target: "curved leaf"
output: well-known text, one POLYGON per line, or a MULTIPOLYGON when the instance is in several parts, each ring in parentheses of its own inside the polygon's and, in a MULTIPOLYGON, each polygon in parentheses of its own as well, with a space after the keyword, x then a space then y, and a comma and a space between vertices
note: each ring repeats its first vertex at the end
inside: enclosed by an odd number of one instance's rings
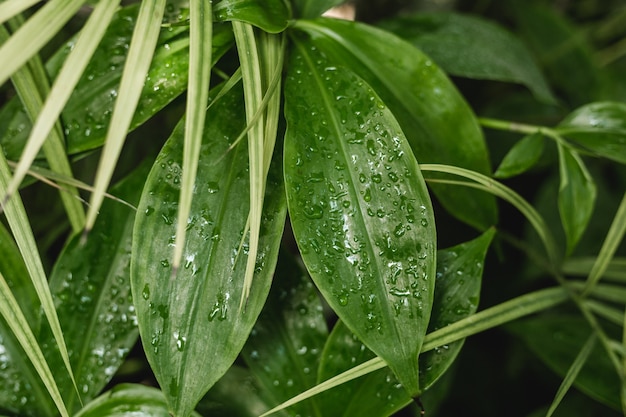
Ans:
POLYGON ((430 316, 436 262, 434 218, 429 195, 414 156, 400 128, 390 111, 363 80, 349 70, 334 66, 315 49, 304 43, 297 43, 297 49, 293 51, 285 88, 285 113, 288 125, 285 140, 285 177, 290 217, 302 257, 314 281, 333 309, 346 324, 368 347, 385 360, 411 394, 419 394, 417 358, 430 316))
MULTIPOLYGON (((70 240, 57 260, 50 278, 50 286, 70 355, 70 359, 80 393, 82 402, 86 403, 98 395, 113 376, 129 351, 134 345, 138 336, 136 312, 133 305, 130 287, 130 259, 132 226, 135 216, 135 211, 116 201, 106 200, 94 228, 84 243, 77 234, 70 240)), ((149 168, 145 165, 110 190, 116 195, 132 204, 136 204, 149 168)), ((70 381, 59 373, 56 378, 70 410, 77 412, 81 403, 76 396, 70 381)), ((52 343, 51 336, 45 333, 41 338, 42 344, 52 343)), ((60 367, 62 363, 54 364, 55 356, 47 355, 54 368, 60 367)))
POLYGON ((560 178, 560 183, 558 205, 561 218, 567 240, 567 254, 571 253, 582 236, 591 217, 594 208, 596 196, 596 186, 592 178, 579 155, 562 145, 558 143, 559 156, 560 178))
MULTIPOLYGON (((300 41, 305 45, 318 48, 329 57, 329 65, 349 67, 366 81, 382 99, 398 121, 420 163, 429 163, 433 162, 454 165, 487 174, 491 172, 487 149, 478 123, 470 108, 444 73, 427 57, 413 46, 390 33, 361 24, 335 19, 318 19, 313 21, 298 21, 294 27, 309 34, 311 38, 300 41)), ((445 208, 456 217, 479 229, 485 229, 496 223, 497 211, 494 197, 477 191, 439 184, 434 184, 431 188, 445 208)))
POLYGON ((434 60, 443 70, 452 75, 476 79, 483 79, 510 82, 523 84, 539 99, 547 103, 556 103, 546 81, 524 44, 511 33, 495 23, 476 16, 441 12, 439 13, 424 13, 400 17, 392 20, 382 22, 380 26, 411 42, 434 60))
POLYGON ((565 118, 555 130, 569 139, 584 150, 596 155, 611 159, 626 165, 626 104, 617 102, 597 102, 580 107, 565 118))
POLYGON ((294 12, 294 17, 301 19, 312 19, 318 17, 331 8, 346 2, 346 0, 293 0, 291 1, 294 12))
POLYGON ((277 33, 281 32, 287 28, 290 17, 290 12, 284 0, 224 0, 217 3, 214 7, 214 14, 217 21, 239 21, 251 24, 269 33, 277 33))
MULTIPOLYGON (((78 154, 102 146, 111 115, 130 41, 137 16, 138 3, 121 9, 114 17, 92 59, 62 113, 68 154, 78 154)), ((161 30, 155 53, 141 94, 141 98, 131 124, 131 130, 143 123, 187 89, 188 75, 188 52, 189 42, 188 29, 184 26, 171 26, 161 30)), ((8 159, 15 160, 19 159, 31 128, 31 122, 16 98, 0 109, 0 131, 7 132, 0 137, 0 143, 3 147, 8 159)), ((233 42, 232 30, 225 24, 215 24, 213 29, 213 62, 217 61, 231 46, 233 42)), ((64 45, 48 62, 46 67, 52 79, 57 75, 72 47, 73 40, 64 45)))
POLYGON ((276 260, 286 211, 281 183, 274 165, 268 180, 257 265, 249 300, 244 311, 238 314, 247 257, 247 238, 242 244, 249 207, 249 186, 247 145, 242 142, 229 152, 229 147, 245 126, 241 88, 235 88, 213 104, 207 114, 183 257, 183 267, 177 270, 171 268, 175 233, 182 160, 183 124, 179 124, 157 158, 143 192, 134 228, 131 273, 132 290, 137 310, 140 332, 147 357, 175 415, 187 415, 206 392, 228 369, 239 353, 265 301, 276 260))
MULTIPOLYGON (((171 417, 168 411, 164 395, 157 389, 137 384, 121 384, 108 391, 84 407, 75 417, 171 417)), ((199 417, 198 413, 193 413, 193 417, 199 417)))
MULTIPOLYGON (((318 367, 323 347, 328 336, 328 332, 322 309, 322 304, 316 289, 306 273, 288 253, 281 253, 271 292, 242 352, 242 356, 263 390, 263 396, 270 407, 276 405, 315 385, 318 367)), ((303 417, 320 415, 315 402, 308 402, 295 405, 290 411, 303 417)))
POLYGON ((521 174, 534 166, 539 160, 543 152, 544 144, 544 139, 542 133, 539 132, 529 135, 523 138, 514 145, 505 156, 494 174, 494 178, 509 178, 521 174))

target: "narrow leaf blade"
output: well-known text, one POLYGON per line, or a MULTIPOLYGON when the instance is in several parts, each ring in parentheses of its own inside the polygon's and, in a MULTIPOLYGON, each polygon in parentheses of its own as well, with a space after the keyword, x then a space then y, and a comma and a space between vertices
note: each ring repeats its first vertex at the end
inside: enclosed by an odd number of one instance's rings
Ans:
POLYGON ((494 177, 503 179, 512 177, 521 174, 534 166, 539 160, 543 152, 544 144, 544 139, 542 134, 538 132, 525 137, 515 144, 505 156, 494 174, 494 177))

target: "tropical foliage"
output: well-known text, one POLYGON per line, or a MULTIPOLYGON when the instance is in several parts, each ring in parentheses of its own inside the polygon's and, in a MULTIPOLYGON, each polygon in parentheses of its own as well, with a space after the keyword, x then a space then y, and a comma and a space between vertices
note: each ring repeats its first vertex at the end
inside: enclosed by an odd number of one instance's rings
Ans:
POLYGON ((448 1, 361 1, 343 6, 356 8, 356 22, 321 16, 341 0, 152 0, 121 5, 119 0, 0 1, 0 335, 0 414, 11 416, 280 416, 555 415, 626 415, 626 249, 622 243, 626 227, 626 8, 617 1, 553 2, 482 1, 470 6, 448 1))

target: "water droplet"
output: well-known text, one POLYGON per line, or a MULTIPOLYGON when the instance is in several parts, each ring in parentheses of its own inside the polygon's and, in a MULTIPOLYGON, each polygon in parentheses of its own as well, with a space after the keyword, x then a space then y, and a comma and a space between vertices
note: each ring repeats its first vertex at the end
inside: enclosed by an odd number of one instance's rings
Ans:
POLYGON ((146 216, 150 216, 153 212, 154 214, 155 209, 152 207, 150 206, 146 208, 145 213, 146 216))
POLYGON ((217 193, 219 191, 220 187, 219 188, 219 183, 215 182, 208 182, 207 185, 207 191, 211 194, 217 193))
POLYGON ((372 181, 375 183, 381 183, 382 179, 382 175, 378 173, 372 175, 372 181))
POLYGON ((314 204, 308 204, 304 207, 303 211, 306 217, 310 218, 311 219, 319 219, 323 217, 323 209, 320 205, 314 204))
POLYGON ((370 202, 372 197, 371 194, 371 190, 368 188, 366 188, 363 198, 365 202, 370 202))
POLYGON ((144 300, 148 300, 150 296, 150 291, 148 283, 147 285, 146 283, 142 291, 142 296, 144 300))
POLYGON ((375 156, 376 154, 376 149, 375 142, 371 139, 367 141, 366 146, 369 154, 375 156))
POLYGON ((161 266, 166 268, 170 266, 170 264, 168 260, 166 259, 164 259, 160 261, 161 266))
POLYGON ((424 218, 423 217, 420 221, 421 225, 424 227, 428 226, 428 221, 424 218))

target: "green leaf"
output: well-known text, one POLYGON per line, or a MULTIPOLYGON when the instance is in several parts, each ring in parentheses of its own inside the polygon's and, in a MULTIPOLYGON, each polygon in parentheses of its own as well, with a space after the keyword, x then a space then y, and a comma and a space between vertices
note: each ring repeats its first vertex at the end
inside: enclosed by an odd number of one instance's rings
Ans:
MULTIPOLYGON (((590 335, 591 330, 584 318, 573 316, 544 315, 510 324, 507 328, 523 340, 533 353, 552 370, 561 376, 565 376, 568 370, 590 335)), ((585 365, 581 370, 574 383, 576 387, 593 398, 618 410, 620 409, 620 383, 614 367, 600 343, 596 344, 585 365)))
MULTIPOLYGON (((316 47, 327 55, 331 66, 344 66, 352 69, 371 86, 389 108, 397 120, 406 136, 417 159, 422 163, 439 163, 455 165, 487 174, 491 173, 487 149, 478 122, 466 102, 443 72, 426 56, 407 42, 387 32, 361 24, 335 19, 319 19, 314 21, 297 21, 294 27, 309 34, 311 38, 300 41, 309 47, 316 47)), ((431 188, 445 208, 456 217, 479 229, 485 229, 496 223, 497 211, 494 197, 477 191, 436 184, 431 188)))
MULTIPOLYGON (((274 406, 315 385, 320 358, 328 335, 328 331, 322 309, 322 305, 315 287, 302 267, 288 253, 281 253, 271 292, 242 352, 242 356, 256 380, 262 388, 263 396, 269 406, 274 406)), ((303 416, 328 415, 318 411, 315 402, 307 402, 293 407, 290 412, 303 416)))
POLYGON ((248 23, 259 28, 268 33, 278 33, 283 31, 288 27, 290 16, 290 11, 284 0, 224 0, 217 3, 214 7, 214 14, 217 21, 238 21, 248 23))
POLYGON ((312 19, 318 17, 331 8, 337 6, 346 2, 346 0, 292 0, 292 6, 294 10, 294 17, 301 19, 312 19))
POLYGON ((512 3, 514 16, 521 36, 533 52, 549 79, 550 84, 567 98, 570 103, 578 105, 595 100, 600 93, 601 85, 601 79, 592 55, 592 49, 586 41, 587 37, 581 32, 583 28, 577 28, 551 5, 538 1, 527 1, 522 3, 512 3))
MULTIPOLYGON (((2 356, 0 378, 0 408, 10 413, 21 415, 33 415, 52 416, 56 414, 56 410, 40 378, 20 346, 18 341, 12 333, 5 320, 0 319, 0 349, 2 356)), ((40 304, 19 251, 12 237, 0 222, 0 272, 6 280, 30 327, 37 334, 40 320, 39 314, 40 304)))
POLYGON ((559 197, 558 202, 559 210, 567 241, 567 253, 571 254, 584 232, 591 217, 596 199, 596 187, 593 180, 580 157, 577 153, 558 143, 559 157, 560 179, 559 197))
POLYGON ((314 281, 332 308, 346 324, 368 347, 385 360, 411 394, 419 394, 417 358, 430 316, 436 262, 434 217, 429 196, 416 161, 402 131, 390 111, 367 84, 348 69, 334 66, 315 49, 299 41, 292 54, 285 89, 285 115, 288 123, 285 139, 285 177, 289 211, 293 229, 303 259, 314 281))
MULTIPOLYGON (((495 233, 492 229, 480 237, 472 241, 444 250, 437 251, 437 276, 433 309, 429 326, 429 333, 456 321, 472 315, 476 310, 480 293, 483 264, 486 251, 495 233)), ((390 370, 385 368, 343 384, 323 394, 318 403, 323 409, 322 415, 345 416, 367 415, 370 417, 390 415, 407 405, 411 399, 390 370)), ((333 330, 325 348, 319 373, 319 380, 323 381, 375 357, 346 326, 339 322, 333 330)), ((425 391, 435 383, 452 364, 463 344, 463 339, 421 354, 419 358, 420 370, 420 387, 425 391)))
MULTIPOLYGON (((99 394, 115 373, 128 352, 134 345, 138 336, 136 312, 133 305, 130 287, 130 259, 132 226, 135 216, 135 211, 116 201, 106 200, 103 205, 93 231, 85 242, 81 242, 81 236, 77 235, 70 240, 57 260, 50 278, 50 286, 63 331, 71 354, 70 359, 83 404, 99 394)), ((137 203, 149 166, 145 165, 110 190, 133 205, 137 203)), ((76 396, 70 381, 58 374, 58 383, 65 398, 69 409, 76 413, 82 404, 76 396)), ((50 334, 43 334, 41 344, 52 343, 50 334)), ((54 368, 63 364, 54 365, 55 356, 47 355, 54 368)))
MULTIPOLYGON (((168 410, 165 398, 162 392, 154 388, 136 384, 120 384, 85 406, 75 417, 171 417, 168 410)), ((199 417, 198 413, 193 413, 193 417, 199 417)))
MULTIPOLYGON (((67 152, 72 155, 82 153, 102 146, 110 119, 130 41, 137 17, 138 3, 121 9, 112 20, 102 40, 62 113, 67 143, 67 152)), ((155 53, 130 128, 131 130, 142 124, 187 89, 188 78, 189 44, 188 28, 181 26, 171 26, 161 30, 155 53)), ((14 99, 0 109, 0 131, 5 133, 0 138, 8 159, 18 160, 30 133, 31 123, 18 100, 14 99)), ((212 59, 214 64, 232 45, 234 39, 229 25, 215 23, 213 32, 212 59)), ((76 41, 72 40, 65 45, 48 61, 46 68, 51 77, 56 77, 76 41)))
MULTIPOLYGON (((428 334, 472 315, 476 312, 480 295, 484 262, 487 250, 495 234, 495 229, 490 229, 481 236, 471 241, 443 250, 438 251, 437 262, 437 276, 431 321, 428 328, 428 334)), ((445 373, 455 360, 463 345, 464 338, 459 341, 441 346, 420 355, 420 385, 424 391, 431 386, 445 373)))
POLYGON ((597 102, 580 107, 565 118, 557 127, 556 131, 571 140, 583 150, 602 157, 608 158, 626 165, 626 104, 617 102, 597 102))
POLYGON ((526 136, 514 145, 505 156, 494 174, 494 178, 509 178, 521 174, 534 166, 539 160, 543 152, 544 144, 544 139, 542 133, 538 132, 526 136))
MULTIPOLYGON (((320 416, 327 416, 342 417, 357 416, 380 417, 389 416, 406 406, 412 400, 406 391, 389 368, 385 367, 353 380, 344 383, 319 395, 318 403, 321 411, 320 416)), ((365 346, 354 333, 350 331, 342 321, 338 321, 333 329, 324 349, 318 377, 320 382, 340 374, 375 357, 374 353, 365 346)))
POLYGON ((476 16, 441 12, 439 13, 424 13, 400 17, 387 21, 383 21, 380 26, 411 42, 434 60, 443 70, 452 75, 475 79, 482 79, 517 83, 525 85, 537 99, 547 103, 556 103, 547 83, 529 51, 516 36, 497 24, 476 16))
POLYGON ((168 399, 171 411, 178 416, 187 415, 206 392, 229 368, 239 353, 263 305, 268 292, 277 256, 286 210, 278 167, 270 171, 254 280, 245 311, 239 312, 248 245, 247 238, 241 246, 249 209, 248 151, 244 141, 228 152, 229 147, 245 126, 241 87, 236 87, 216 102, 207 113, 196 181, 196 188, 188 222, 187 237, 183 254, 183 266, 176 271, 171 268, 175 233, 182 159, 183 123, 179 124, 157 158, 143 192, 134 228, 131 270, 131 283, 144 349, 153 370, 168 399))
POLYGON ((0 47, 0 62, 4 62, 0 69, 0 85, 4 84, 8 78, 40 50, 54 35, 58 33, 61 29, 79 9, 85 0, 54 0, 47 3, 40 9, 5 42, 0 47), (47 30, 42 30, 43 26, 47 30))
POLYGON ((128 54, 123 70, 119 88, 119 96, 115 101, 110 122, 107 128, 105 139, 94 181, 94 190, 91 195, 85 223, 85 234, 89 233, 93 227, 110 182, 128 132, 141 95, 143 84, 148 72, 155 50, 159 36, 160 26, 165 9, 166 0, 155 0, 141 3, 137 19, 128 49, 128 54))

